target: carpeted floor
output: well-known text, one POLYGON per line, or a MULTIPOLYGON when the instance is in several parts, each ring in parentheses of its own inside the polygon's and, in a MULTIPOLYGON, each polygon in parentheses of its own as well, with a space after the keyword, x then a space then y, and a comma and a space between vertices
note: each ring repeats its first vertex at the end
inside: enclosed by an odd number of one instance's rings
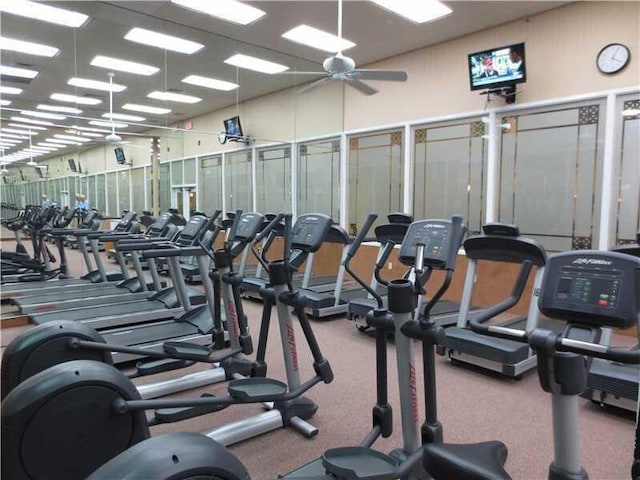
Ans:
MULTIPOLYGON (((316 438, 306 439, 292 429, 281 429, 231 447, 232 451, 242 459, 255 480, 270 480, 316 457, 329 447, 357 445, 371 428, 371 409, 375 401, 375 352, 373 339, 358 333, 351 321, 342 318, 324 322, 313 322, 313 328, 323 353, 331 362, 335 375, 334 383, 314 387, 308 394, 320 407, 312 422, 321 430, 316 438)), ((535 374, 530 374, 520 381, 508 380, 476 371, 452 366, 442 357, 437 357, 438 407, 446 442, 475 442, 491 439, 502 440, 510 448, 507 469, 514 479, 544 479, 553 454, 550 396, 542 391, 535 374)), ((633 450, 634 422, 633 416, 620 411, 604 410, 580 398, 581 444, 583 464, 592 480, 628 479, 633 450)), ((206 431, 231 420, 261 412, 260 406, 235 406, 215 414, 176 424, 152 428, 154 434, 171 431, 206 431)), ((377 442, 376 447, 383 452, 400 446, 401 440, 394 346, 389 344, 389 366, 390 403, 394 406, 394 433, 391 438, 377 442)), ((268 365, 270 378, 284 379, 280 339, 274 320, 269 341, 268 365)), ((311 357, 299 329, 297 333, 299 358, 303 379, 311 375, 311 357)), ((253 336, 259 331, 261 304, 244 301, 253 336)), ((3 349, 22 328, 4 328, 1 332, 3 349)), ((73 274, 81 274, 80 255, 74 251, 68 255, 73 274)), ((224 384, 192 391, 189 395, 224 391, 224 384)), ((616 337, 616 341, 628 344, 631 339, 616 337)), ((3 242, 3 248, 12 248, 11 242, 3 242)), ((420 348, 416 346, 415 354, 419 362, 420 348)), ((149 378, 135 381, 142 384, 153 379, 149 378)), ((10 315, 8 308, 3 311, 3 317, 10 315)), ((176 371, 164 376, 176 376, 176 371)))

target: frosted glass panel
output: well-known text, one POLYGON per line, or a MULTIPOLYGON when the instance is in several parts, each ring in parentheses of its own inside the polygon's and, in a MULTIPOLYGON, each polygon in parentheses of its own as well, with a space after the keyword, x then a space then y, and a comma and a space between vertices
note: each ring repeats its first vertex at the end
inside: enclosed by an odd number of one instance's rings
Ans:
POLYGON ((121 212, 118 209, 117 177, 117 172, 112 172, 107 174, 107 214, 112 217, 119 217, 121 212))
POLYGON ((297 215, 308 213, 322 213, 330 215, 337 222, 339 218, 339 177, 340 143, 339 139, 333 139, 299 145, 298 160, 297 215))
POLYGON ((631 113, 640 109, 640 98, 636 97, 623 98, 619 100, 616 114, 617 118, 622 118, 620 132, 616 132, 616 159, 618 174, 616 185, 617 189, 617 214, 615 244, 631 243, 635 241, 635 235, 640 229, 640 115, 623 115, 623 112, 631 113))
POLYGON ((130 202, 130 198, 129 171, 118 171, 118 186, 119 190, 118 199, 118 208, 120 212, 131 209, 130 202))
POLYGON ((435 124, 417 128, 414 133, 415 148, 414 153, 414 187, 413 214, 415 219, 434 218, 447 218, 455 214, 462 215, 469 231, 474 233, 480 231, 483 219, 483 203, 485 188, 485 175, 487 156, 487 149, 483 137, 486 126, 478 119, 455 123, 435 124))
POLYGON ((171 185, 183 185, 183 161, 175 161, 171 163, 171 185))
POLYGON ((159 166, 159 179, 158 183, 159 187, 159 208, 161 212, 166 212, 171 206, 172 208, 171 201, 170 170, 169 163, 165 163, 160 165, 159 166))
POLYGON ((131 176, 131 184, 132 202, 131 209, 139 214, 141 214, 144 209, 145 211, 145 195, 144 172, 144 168, 140 168, 136 169, 132 169, 130 172, 131 176))
POLYGON ((522 234, 538 240, 549 251, 592 248, 597 245, 601 173, 604 114, 603 105, 597 101, 526 112, 501 119, 501 125, 508 125, 501 130, 499 221, 518 224, 522 234))
POLYGON ((183 175, 184 173, 183 183, 186 185, 196 185, 196 158, 188 159, 183 161, 183 175))
POLYGON ((208 213, 222 208, 222 156, 213 156, 215 157, 200 158, 199 184, 198 186, 199 204, 200 209, 208 213))
POLYGON ((257 155, 256 174, 257 210, 266 213, 286 213, 291 211, 291 162, 290 147, 288 146, 258 150, 257 155))
POLYGON ((226 209, 229 211, 234 211, 238 209, 245 211, 252 211, 252 186, 251 163, 251 150, 243 151, 226 154, 225 159, 225 178, 226 202, 226 209))
POLYGON ((399 211, 402 205, 403 181, 403 165, 402 130, 392 132, 380 133, 349 138, 349 205, 348 230, 351 235, 355 235, 364 221, 368 213, 375 212, 379 215, 376 224, 385 222, 387 213, 399 211))
POLYGON ((99 212, 104 213, 106 208, 105 205, 105 175, 101 174, 96 176, 96 190, 95 188, 96 193, 95 198, 92 204, 99 212))

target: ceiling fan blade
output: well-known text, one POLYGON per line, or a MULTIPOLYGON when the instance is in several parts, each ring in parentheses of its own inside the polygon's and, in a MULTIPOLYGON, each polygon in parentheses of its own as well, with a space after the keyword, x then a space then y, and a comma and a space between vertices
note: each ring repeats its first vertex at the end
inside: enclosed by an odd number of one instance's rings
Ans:
POLYGON ((312 71, 285 71, 280 73, 280 75, 326 75, 326 72, 324 71, 310 72, 312 71))
POLYGON ((405 71, 391 70, 360 69, 355 69, 350 74, 351 77, 356 79, 367 80, 394 81, 403 82, 407 80, 408 76, 405 71))
POLYGON ((347 84, 355 88, 365 95, 373 95, 379 92, 378 90, 357 79, 350 78, 345 80, 347 84))
POLYGON ((331 79, 330 78, 329 76, 326 76, 309 84, 305 86, 298 90, 297 91, 298 94, 301 94, 306 93, 318 87, 331 79))

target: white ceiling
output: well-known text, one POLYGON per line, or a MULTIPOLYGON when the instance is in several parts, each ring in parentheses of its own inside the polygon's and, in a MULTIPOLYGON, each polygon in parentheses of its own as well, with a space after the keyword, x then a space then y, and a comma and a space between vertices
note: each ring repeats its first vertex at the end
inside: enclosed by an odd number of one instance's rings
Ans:
MULTIPOLYGON (((124 92, 115 94, 114 111, 147 117, 146 125, 174 125, 179 121, 311 80, 316 77, 289 75, 268 75, 239 69, 225 64, 223 60, 236 53, 244 53, 287 65, 291 71, 321 71, 320 62, 329 55, 324 52, 293 43, 281 37, 282 33, 302 23, 331 32, 337 31, 337 1, 298 0, 294 1, 251 1, 247 2, 265 11, 266 15, 252 25, 239 26, 162 1, 60 1, 44 3, 85 13, 91 17, 90 21, 78 30, 7 14, 0 15, 2 35, 54 46, 62 51, 56 58, 48 58, 2 51, 1 64, 38 70, 38 76, 28 84, 1 82, 5 85, 23 88, 23 94, 2 97, 13 102, 2 110, 3 120, 17 113, 5 109, 19 108, 34 109, 38 103, 55 103, 48 98, 54 92, 96 96, 104 101, 96 107, 79 106, 84 111, 80 116, 98 118, 109 109, 108 93, 71 87, 65 83, 74 76, 107 81, 107 70, 89 65, 92 58, 99 54, 154 65, 161 71, 150 77, 117 72, 114 82, 128 86, 124 92), (134 25, 203 43, 205 48, 193 55, 184 55, 126 41, 123 37, 134 25), (200 97, 204 101, 191 105, 167 102, 173 113, 163 116, 125 112, 119 108, 126 102, 164 107, 164 102, 148 99, 147 93, 166 89, 200 97), (221 92, 182 83, 181 79, 191 73, 239 83, 240 89, 229 92, 221 92)), ((446 2, 453 10, 452 14, 435 22, 418 25, 383 9, 368 1, 344 1, 344 36, 358 45, 346 52, 360 66, 405 52, 447 40, 557 7, 570 2, 540 1, 503 2, 457 1, 446 2)), ((87 125, 85 121, 70 118, 58 124, 87 125)), ((140 132, 149 128, 138 125, 127 130, 140 132)), ((39 141, 56 131, 48 131, 38 134, 39 141)))

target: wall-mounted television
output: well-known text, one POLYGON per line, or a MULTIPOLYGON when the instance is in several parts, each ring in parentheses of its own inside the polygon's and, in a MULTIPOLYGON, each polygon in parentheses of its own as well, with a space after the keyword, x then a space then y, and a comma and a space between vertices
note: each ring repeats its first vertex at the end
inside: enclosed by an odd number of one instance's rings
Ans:
POLYGON ((34 167, 35 170, 39 178, 44 178, 44 176, 40 167, 34 167))
POLYGON ((120 164, 125 164, 126 162, 126 158, 123 150, 121 147, 117 147, 113 149, 115 150, 114 151, 117 163, 120 164))
POLYGON ((471 90, 478 90, 482 89, 491 90, 496 90, 505 87, 509 87, 526 81, 526 68, 524 43, 515 44, 473 53, 468 55, 468 66, 471 90))
POLYGON ((230 118, 223 121, 224 126, 226 135, 229 140, 238 139, 243 140, 244 135, 242 129, 239 116, 234 117, 230 118))
POLYGON ((71 158, 69 160, 68 158, 68 163, 70 171, 75 173, 77 170, 75 162, 75 160, 71 158))

